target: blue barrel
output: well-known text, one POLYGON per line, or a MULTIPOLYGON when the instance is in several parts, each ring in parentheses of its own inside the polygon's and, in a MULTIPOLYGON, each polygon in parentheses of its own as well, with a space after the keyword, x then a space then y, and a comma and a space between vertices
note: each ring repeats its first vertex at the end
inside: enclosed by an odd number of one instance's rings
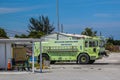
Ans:
MULTIPOLYGON (((34 62, 37 62, 37 57, 34 57, 34 62)), ((32 57, 30 57, 29 61, 32 62, 32 57)))

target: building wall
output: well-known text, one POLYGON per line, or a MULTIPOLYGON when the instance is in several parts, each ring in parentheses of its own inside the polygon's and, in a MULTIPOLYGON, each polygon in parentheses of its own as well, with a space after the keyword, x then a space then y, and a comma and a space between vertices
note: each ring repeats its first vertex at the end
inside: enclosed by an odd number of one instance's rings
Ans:
POLYGON ((12 57, 12 52, 11 43, 6 43, 6 46, 5 43, 0 43, 0 68, 6 68, 7 66, 8 59, 11 59, 12 57), (5 55, 5 53, 6 53, 6 54, 5 55))
MULTIPOLYGON (((55 34, 50 34, 46 36, 43 37, 46 41, 52 39, 57 40, 57 33, 53 33, 55 34)), ((66 35, 59 34, 59 40, 71 40, 69 39, 73 37, 64 36, 66 35)))

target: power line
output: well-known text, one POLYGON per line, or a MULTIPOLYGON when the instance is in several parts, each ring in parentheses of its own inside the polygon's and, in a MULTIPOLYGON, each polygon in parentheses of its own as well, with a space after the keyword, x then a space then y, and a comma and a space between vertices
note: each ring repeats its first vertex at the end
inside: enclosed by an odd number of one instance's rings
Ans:
POLYGON ((16 31, 7 29, 4 30, 8 33, 15 34, 26 34, 28 33, 16 31))
POLYGON ((29 34, 27 32, 23 32, 11 30, 1 27, 3 29, 4 29, 7 34, 13 34, 13 35, 17 34, 21 35, 19 34, 29 34))

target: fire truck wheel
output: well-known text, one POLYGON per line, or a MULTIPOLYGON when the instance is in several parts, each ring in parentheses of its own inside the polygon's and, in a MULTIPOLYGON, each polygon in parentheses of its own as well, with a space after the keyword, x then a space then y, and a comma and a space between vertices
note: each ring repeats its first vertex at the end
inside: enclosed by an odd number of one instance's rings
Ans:
POLYGON ((95 61, 96 60, 91 60, 90 59, 89 64, 93 64, 95 61))
POLYGON ((50 64, 55 64, 56 61, 51 61, 50 64))
MULTIPOLYGON (((45 60, 49 61, 50 59, 48 55, 43 53, 42 56, 42 61, 47 61, 45 60)), ((38 57, 38 64, 40 61, 40 54, 38 57)))
POLYGON ((79 65, 80 64, 88 64, 90 59, 89 60, 89 56, 86 54, 80 54, 78 58, 79 65))

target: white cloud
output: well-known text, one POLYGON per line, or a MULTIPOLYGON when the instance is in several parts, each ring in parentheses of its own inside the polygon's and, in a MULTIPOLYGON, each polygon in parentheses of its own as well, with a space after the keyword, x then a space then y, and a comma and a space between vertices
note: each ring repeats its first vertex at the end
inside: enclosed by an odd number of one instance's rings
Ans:
POLYGON ((102 29, 107 29, 105 30, 114 29, 112 30, 117 29, 119 30, 120 26, 120 22, 119 21, 117 22, 93 22, 79 23, 81 24, 77 23, 65 24, 64 25, 65 27, 64 28, 65 30, 69 30, 70 29, 74 31, 75 30, 81 30, 82 28, 82 30, 87 27, 91 27, 97 29, 95 28, 99 29, 97 28, 102 29))
POLYGON ((102 18, 120 18, 120 14, 118 13, 96 13, 92 15, 95 17, 102 18))
POLYGON ((116 1, 112 0, 114 1, 110 0, 112 1, 108 0, 109 1, 105 0, 107 1, 101 1, 97 3, 100 4, 120 4, 120 1, 118 0, 116 1))
POLYGON ((0 14, 10 13, 19 12, 17 11, 22 11, 22 9, 20 8, 0 8, 0 14))
POLYGON ((97 13, 93 15, 96 17, 111 17, 112 15, 111 14, 103 13, 97 13))
POLYGON ((109 29, 110 28, 119 28, 120 26, 120 22, 119 21, 117 22, 100 22, 92 23, 91 25, 95 27, 104 27, 105 29, 105 27, 109 29))
POLYGON ((19 12, 32 10, 36 9, 47 8, 49 6, 44 5, 38 6, 40 5, 36 6, 24 7, 15 8, 11 7, 13 8, 5 7, 0 7, 0 14, 12 13, 19 12))

